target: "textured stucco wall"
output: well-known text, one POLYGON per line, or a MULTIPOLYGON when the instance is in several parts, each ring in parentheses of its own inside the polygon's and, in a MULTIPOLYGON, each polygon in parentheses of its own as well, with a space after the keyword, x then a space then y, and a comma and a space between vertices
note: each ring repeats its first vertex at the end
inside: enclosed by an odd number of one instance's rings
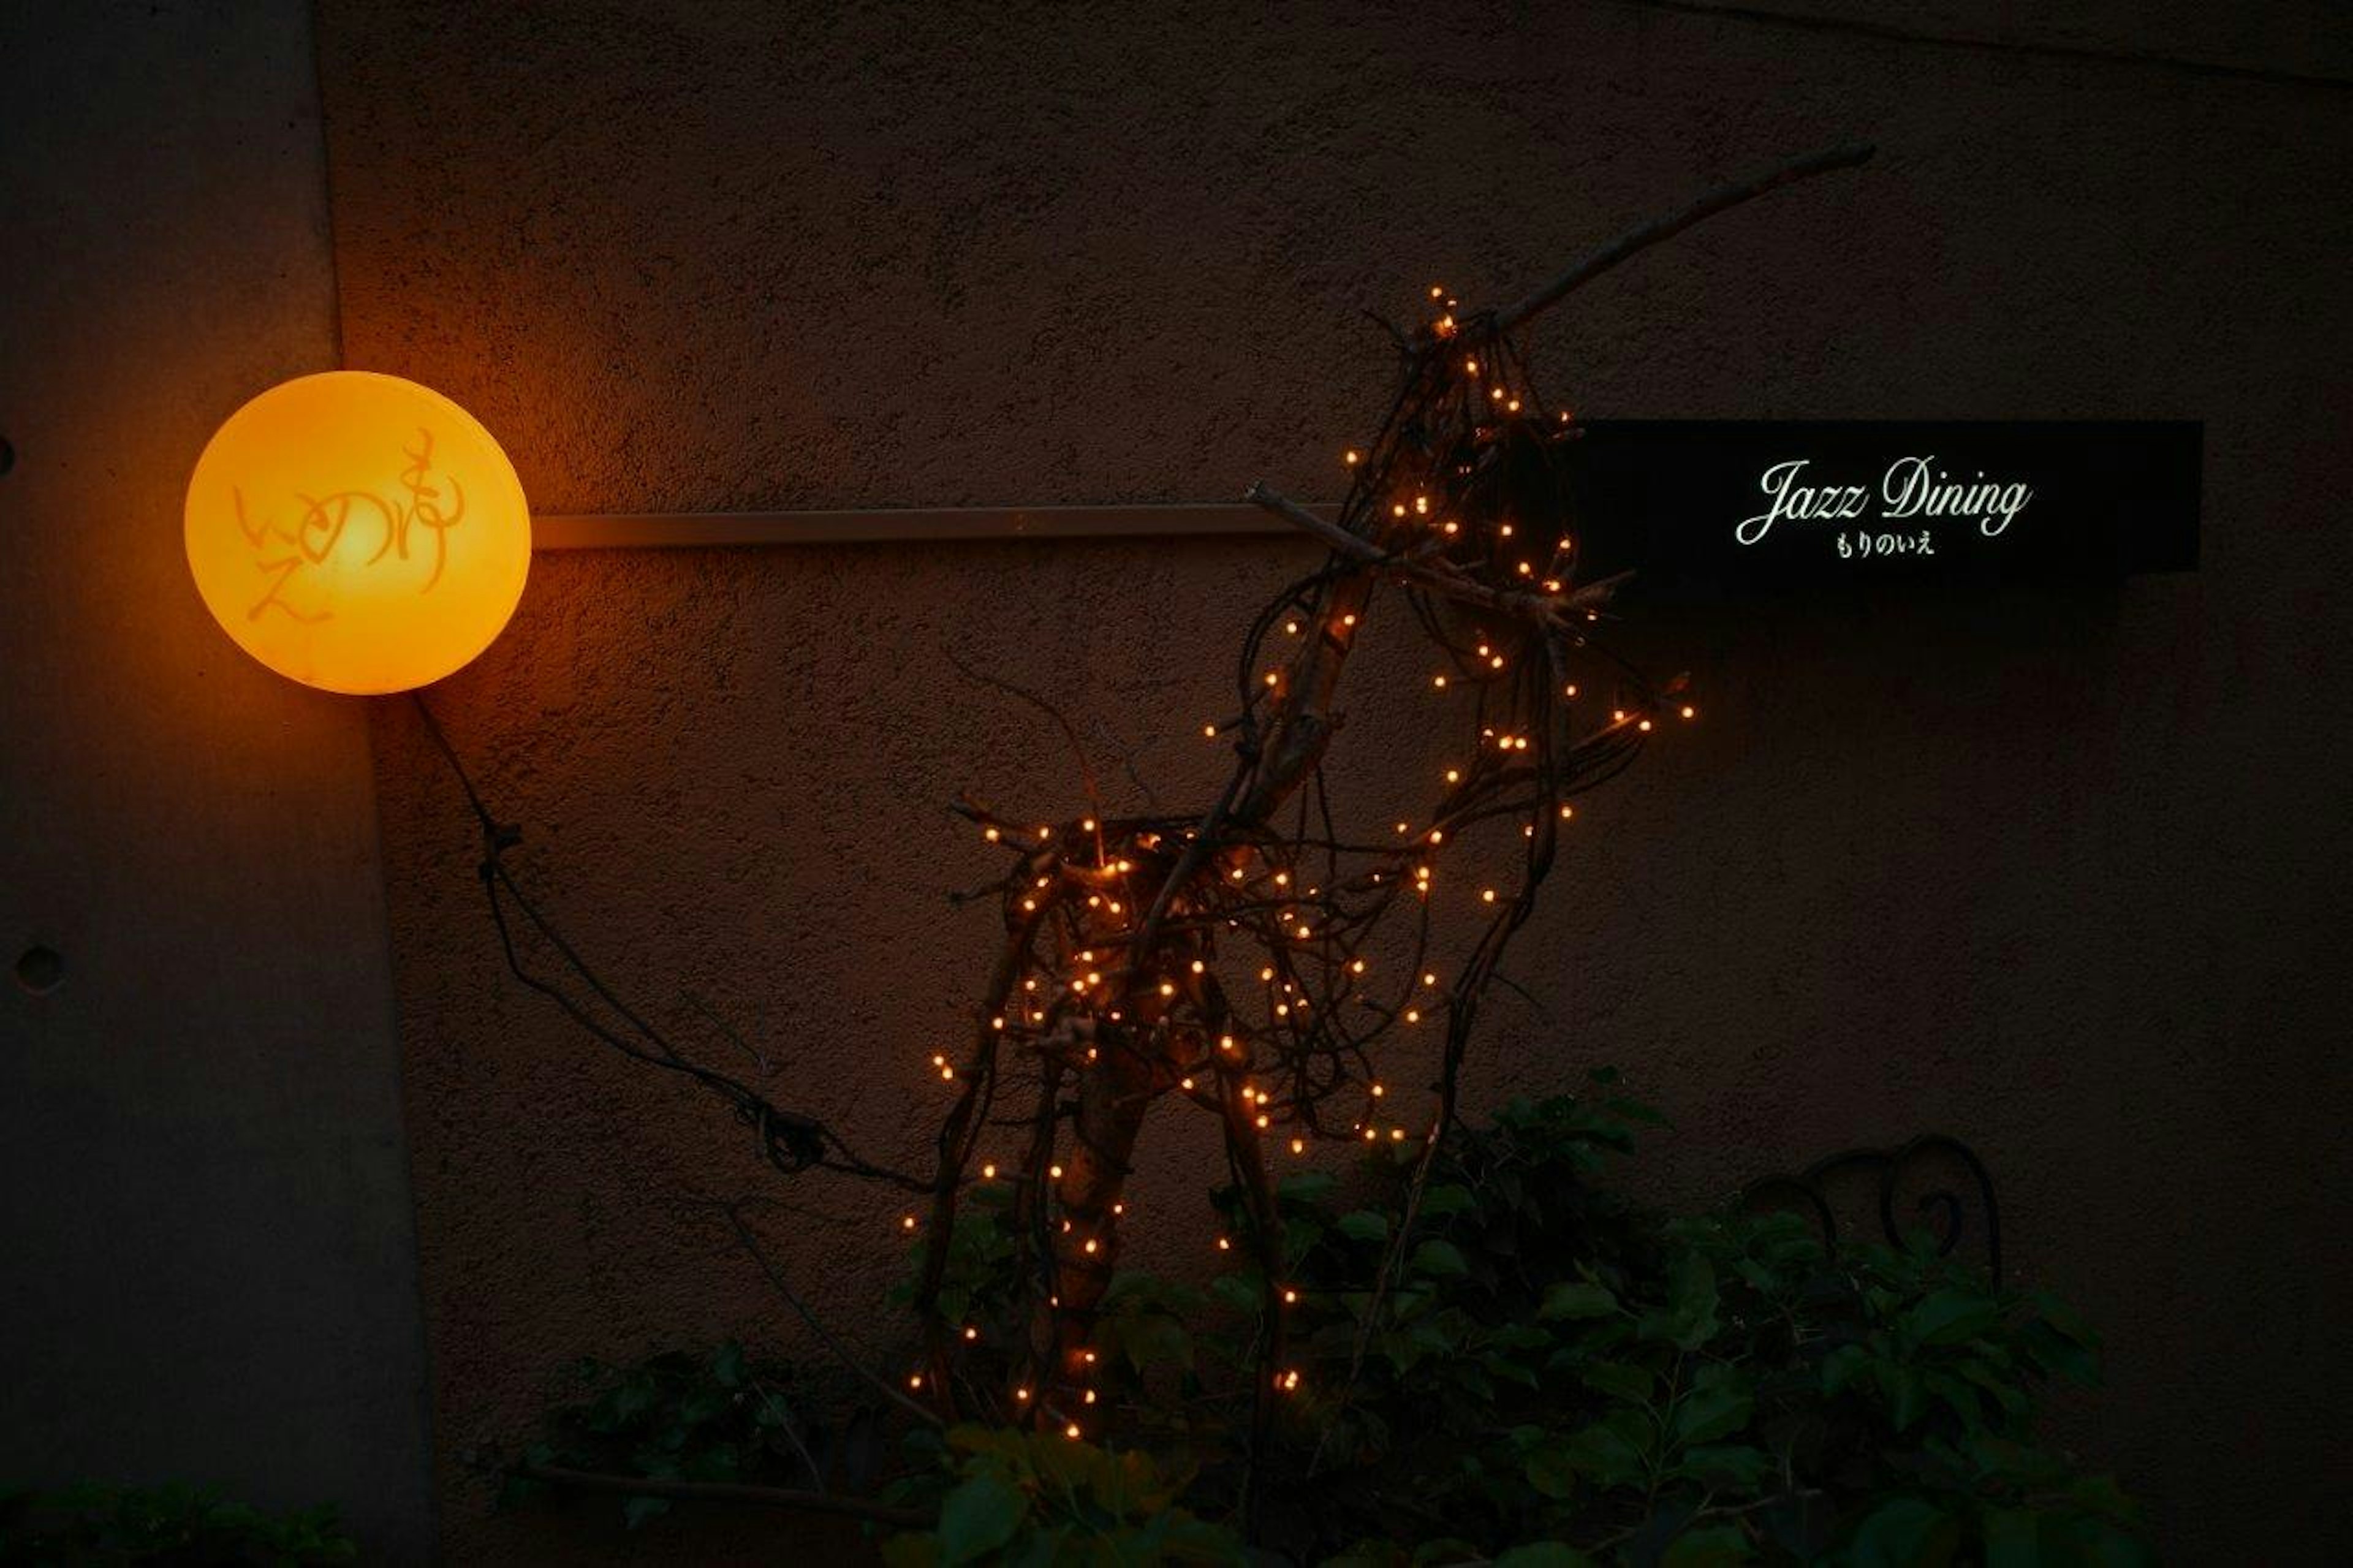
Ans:
MULTIPOLYGON (((1714 224, 1590 290, 1539 335, 1549 383, 1595 416, 2203 417, 2209 428, 2205 569, 2096 594, 1914 608, 1772 605, 1638 620, 1635 651, 1694 673, 1708 713, 1582 817, 1567 864, 1511 967, 1557 1020, 1501 999, 1478 1068, 1482 1095, 1620 1062, 1679 1124, 1641 1167, 1657 1192, 1696 1197, 1838 1146, 1945 1127, 1977 1143, 2000 1174, 2018 1268, 2072 1295, 2109 1334, 2113 1387, 2069 1427, 2146 1496, 2179 1558, 2341 1559, 2353 1546, 2322 1457, 2339 1452, 2348 1256, 2326 1191, 2343 1173, 2346 865, 2343 616, 2348 239, 2353 95, 2319 16, 2232 30, 2197 8, 2092 7, 2047 24, 1957 0, 1922 14, 1990 46, 1652 5, 1140 8, 1125 16, 1006 7, 442 6, 328 0, 322 11, 337 249, 349 363, 427 379, 483 416, 544 511, 1217 499, 1257 476, 1315 495, 1386 395, 1387 354, 1357 308, 1403 309, 1430 279, 1493 295, 1731 172, 1835 137, 1875 138, 1877 163, 1714 224)), ((943 901, 993 862, 941 809, 956 789, 1065 814, 1078 800, 1048 731, 944 668, 944 649, 1099 718, 1166 800, 1199 798, 1219 759, 1198 739, 1248 613, 1309 554, 1263 541, 543 556, 508 637, 434 698, 501 811, 531 825, 525 873, 610 972, 693 1038, 697 995, 770 1055, 776 1089, 885 1154, 918 1159, 939 1090, 923 1064, 976 991, 990 917, 943 901)), ((462 1555, 514 1552, 457 1456, 522 1421, 560 1359, 729 1331, 786 1340, 781 1314, 702 1203, 763 1193, 763 1228, 821 1310, 868 1329, 896 1263, 883 1194, 819 1180, 781 1187, 706 1101, 602 1054, 501 975, 471 875, 471 826, 406 711, 383 708, 375 729, 451 1546, 462 1555)), ((1394 658, 1358 669, 1339 771, 1424 766, 1394 658)), ((1180 1121, 1154 1131, 1139 1191, 1172 1215, 1145 1252, 1188 1254, 1206 1130, 1180 1121)))
POLYGON ((0 1484, 207 1482, 269 1505, 340 1503, 375 1562, 423 1562, 433 1542, 425 1366, 367 716, 358 704, 296 688, 243 656, 207 617, 181 552, 181 505, 189 469, 216 423, 264 386, 335 363, 335 302, 310 8, 301 0, 8 7, 0 24, 0 425, 14 460, 0 478, 0 966, 37 946, 63 961, 55 988, 37 992, 0 971, 0 1484))

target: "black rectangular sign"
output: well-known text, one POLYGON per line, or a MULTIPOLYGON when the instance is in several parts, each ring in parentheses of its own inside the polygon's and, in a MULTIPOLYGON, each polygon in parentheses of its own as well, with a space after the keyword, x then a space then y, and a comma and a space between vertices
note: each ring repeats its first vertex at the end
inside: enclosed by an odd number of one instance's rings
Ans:
POLYGON ((1725 422, 1592 421, 1568 452, 1584 578, 1631 568, 1643 595, 1704 599, 1818 587, 1980 588, 2015 582, 2091 581, 2135 573, 2194 570, 2198 556, 2202 425, 2197 422, 1725 422))

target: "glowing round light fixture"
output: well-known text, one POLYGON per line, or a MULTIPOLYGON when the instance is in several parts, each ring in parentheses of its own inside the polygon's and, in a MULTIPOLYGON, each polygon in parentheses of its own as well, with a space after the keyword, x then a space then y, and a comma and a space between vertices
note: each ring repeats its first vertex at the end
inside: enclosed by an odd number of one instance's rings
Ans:
POLYGON ((531 533, 527 503, 514 468, 490 433, 455 403, 427 388, 391 375, 345 370, 299 377, 264 392, 234 413, 209 441, 192 475, 185 509, 185 547, 196 585, 212 616, 243 649, 274 671, 316 688, 352 695, 396 692, 438 681, 478 656, 505 626, 520 597, 530 564, 531 533))

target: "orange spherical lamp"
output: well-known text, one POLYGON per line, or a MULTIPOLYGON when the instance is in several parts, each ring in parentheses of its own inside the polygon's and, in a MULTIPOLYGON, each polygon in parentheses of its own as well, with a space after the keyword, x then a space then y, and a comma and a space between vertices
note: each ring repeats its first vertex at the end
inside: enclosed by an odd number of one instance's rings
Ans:
POLYGON ((532 547, 528 506, 514 468, 491 434, 459 405, 430 389, 388 374, 345 371, 307 375, 270 388, 237 410, 206 445, 190 481, 185 510, 185 547, 197 588, 211 614, 241 647, 272 670, 315 688, 349 694, 396 693, 447 677, 480 654, 508 622, 525 584, 532 547))

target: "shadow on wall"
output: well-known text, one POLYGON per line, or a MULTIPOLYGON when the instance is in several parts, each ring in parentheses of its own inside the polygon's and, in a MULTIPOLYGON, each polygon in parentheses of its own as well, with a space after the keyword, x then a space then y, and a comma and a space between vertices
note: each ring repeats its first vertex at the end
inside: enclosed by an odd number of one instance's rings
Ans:
POLYGON ((0 984, 0 1477, 16 1483, 206 1481, 273 1509, 335 1501, 373 1552, 421 1559, 434 1537, 421 1327, 365 712, 304 693, 249 662, 208 621, 189 577, 179 525, 187 475, 216 424, 259 387, 332 363, 336 310, 309 5, 11 7, 0 29, 0 274, 9 280, 0 334, 0 514, 10 538, 0 577, 0 952, 16 977, 0 984))

